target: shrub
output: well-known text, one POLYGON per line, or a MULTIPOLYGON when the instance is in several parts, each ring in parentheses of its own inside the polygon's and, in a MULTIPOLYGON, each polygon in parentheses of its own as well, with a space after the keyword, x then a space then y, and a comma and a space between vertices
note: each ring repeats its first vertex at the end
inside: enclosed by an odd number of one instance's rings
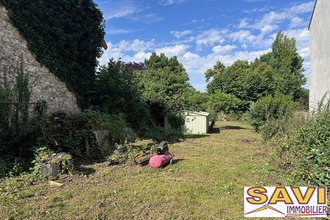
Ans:
POLYGON ((170 112, 166 114, 166 117, 169 123, 173 129, 175 129, 180 130, 183 125, 185 124, 185 120, 181 113, 177 112, 170 112))
POLYGON ((280 119, 292 117, 295 109, 296 104, 293 102, 291 97, 284 95, 280 93, 276 93, 274 97, 271 95, 260 99, 252 105, 248 114, 248 121, 250 125, 254 127, 257 132, 264 125, 271 120, 275 120, 280 119))
POLYGON ((39 145, 48 147, 55 152, 61 152, 63 151, 71 154, 75 157, 88 157, 92 159, 98 159, 104 156, 112 150, 107 148, 108 152, 104 152, 103 148, 97 145, 94 137, 93 130, 109 130, 109 138, 110 144, 120 143, 124 141, 124 136, 122 133, 123 128, 126 127, 126 123, 122 120, 120 116, 103 114, 95 111, 89 111, 82 113, 74 113, 56 112, 46 118, 43 127, 44 134, 43 139, 39 140, 39 145))
POLYGON ((157 142, 166 141, 177 141, 178 138, 183 138, 184 136, 182 132, 178 130, 174 129, 165 129, 162 127, 154 127, 156 128, 151 128, 144 136, 144 138, 151 139, 157 142))
MULTIPOLYGON (((329 148, 330 144, 330 103, 329 101, 324 105, 320 104, 319 110, 302 128, 297 131, 297 135, 290 139, 281 146, 281 149, 283 156, 288 154, 292 155, 297 159, 297 163, 292 164, 294 170, 291 174, 291 182, 294 183, 301 181, 311 186, 330 186, 330 152, 329 148)), ((330 191, 328 187, 328 194, 330 191)))

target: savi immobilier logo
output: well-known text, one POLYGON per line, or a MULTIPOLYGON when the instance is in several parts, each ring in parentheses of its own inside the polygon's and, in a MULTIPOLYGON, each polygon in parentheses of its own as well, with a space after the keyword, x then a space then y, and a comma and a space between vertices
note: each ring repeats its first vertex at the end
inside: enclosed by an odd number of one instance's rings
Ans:
POLYGON ((244 187, 244 217, 327 217, 327 202, 326 187, 244 187))

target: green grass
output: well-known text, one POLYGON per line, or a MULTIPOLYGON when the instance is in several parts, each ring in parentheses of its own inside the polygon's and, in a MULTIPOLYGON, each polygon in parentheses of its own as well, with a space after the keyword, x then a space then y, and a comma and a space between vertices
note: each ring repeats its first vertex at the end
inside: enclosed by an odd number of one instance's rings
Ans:
POLYGON ((203 135, 188 135, 183 142, 170 145, 170 152, 174 155, 175 163, 162 169, 154 169, 148 166, 142 167, 130 164, 115 166, 108 166, 109 161, 102 163, 83 166, 81 170, 85 170, 72 175, 62 175, 57 181, 64 184, 60 187, 50 185, 46 182, 36 181, 29 175, 13 178, 2 179, 0 183, 0 219, 243 219, 243 186, 269 186, 277 184, 284 184, 282 179, 274 181, 277 177, 268 178, 267 163, 267 149, 262 144, 260 135, 254 132, 250 126, 237 122, 218 122, 215 128, 220 128, 220 133, 215 133, 203 135))

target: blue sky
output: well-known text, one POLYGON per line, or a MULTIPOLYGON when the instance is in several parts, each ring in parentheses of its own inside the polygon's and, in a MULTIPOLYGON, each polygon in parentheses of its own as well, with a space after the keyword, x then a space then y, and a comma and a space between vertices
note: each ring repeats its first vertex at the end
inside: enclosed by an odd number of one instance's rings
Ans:
MULTIPOLYGON (((150 56, 151 52, 164 53, 169 57, 177 56, 179 61, 183 64, 190 78, 190 82, 198 91, 205 91, 207 83, 205 82, 204 73, 215 64, 217 60, 228 66, 238 59, 252 61, 257 57, 270 51, 271 45, 278 31, 283 31, 285 35, 296 38, 296 45, 299 53, 304 59, 305 76, 309 79, 309 50, 310 52, 308 25, 312 14, 315 0, 221 0, 110 0, 95 0, 103 14, 106 21, 106 33, 105 40, 108 45, 108 49, 99 60, 101 65, 106 63, 112 57, 116 59, 120 57, 124 61, 142 62, 150 56)), ((309 82, 303 87, 308 88, 309 82)))

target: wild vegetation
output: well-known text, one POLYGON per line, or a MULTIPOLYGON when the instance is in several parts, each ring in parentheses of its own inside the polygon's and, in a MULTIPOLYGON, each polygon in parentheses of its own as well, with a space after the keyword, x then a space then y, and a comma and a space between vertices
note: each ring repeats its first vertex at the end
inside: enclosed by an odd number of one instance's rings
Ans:
MULTIPOLYGON (((29 47, 39 60, 78 94, 83 113, 56 112, 46 115, 47 103, 40 100, 35 107, 36 117, 29 116, 27 108, 23 106, 19 108, 21 115, 20 122, 29 123, 19 133, 15 132, 13 109, 7 105, 0 105, 0 199, 0 217, 19 218, 72 218, 78 216, 82 218, 157 218, 214 218, 229 219, 241 217, 242 209, 241 190, 248 185, 282 185, 287 184, 328 186, 329 191, 330 159, 328 147, 330 143, 329 102, 323 104, 311 118, 302 117, 307 108, 301 105, 308 102, 308 91, 302 88, 306 81, 302 69, 303 60, 297 52, 294 39, 286 37, 282 32, 278 33, 272 47, 272 51, 257 58, 252 62, 237 60, 230 66, 226 67, 219 61, 205 73, 207 92, 196 91, 190 84, 188 74, 177 58, 154 53, 142 63, 126 63, 119 60, 110 59, 107 65, 96 67, 100 51, 100 44, 104 34, 102 14, 91 0, 86 0, 75 3, 68 1, 59 1, 55 4, 48 1, 39 1, 40 8, 33 1, 26 3, 27 7, 20 9, 21 0, 1 1, 9 10, 11 21, 28 41, 29 47), (132 141, 150 139, 154 142, 169 140, 175 157, 175 164, 159 170, 135 166, 130 157, 147 150, 138 147, 133 149, 132 141), (74 169, 58 178, 60 188, 49 186, 45 177, 39 175, 41 155, 65 152, 74 157, 74 169), (184 135, 180 129, 184 122, 180 110, 207 111, 211 114, 213 133, 204 135, 184 135), (108 130, 110 147, 106 150, 96 142, 94 130, 108 130), (115 158, 118 154, 111 154, 121 145, 130 146, 129 154, 115 158), (242 121, 238 122, 217 122, 219 116, 242 121), (41 20, 48 14, 46 26, 32 18, 31 13, 41 20), (163 129, 165 115, 173 129, 163 129), (60 39, 58 45, 53 46, 54 39, 60 39), (34 27, 27 30, 27 21, 34 27), (28 173, 30 168, 35 172, 28 173)), ((28 74, 24 73, 22 63, 18 67, 15 92, 9 87, 4 69, 4 82, 0 87, 0 101, 29 101, 28 74)))
POLYGON ((268 167, 266 158, 267 150, 260 141, 260 134, 254 132, 252 128, 245 123, 233 122, 217 122, 214 127, 214 131, 222 130, 219 132, 196 136, 190 135, 182 142, 169 145, 171 151, 174 155, 174 164, 161 169, 153 169, 147 166, 142 167, 131 163, 109 166, 109 161, 83 165, 77 168, 69 175, 61 175, 57 181, 58 187, 43 179, 39 180, 33 175, 26 174, 19 177, 10 177, 0 180, 0 219, 13 218, 40 219, 44 218, 55 219, 73 219, 77 218, 88 219, 173 219, 241 219, 243 214, 243 204, 242 195, 243 187, 247 185, 255 185, 259 186, 276 184, 285 185, 285 180, 274 177, 270 179, 267 177, 268 167))

